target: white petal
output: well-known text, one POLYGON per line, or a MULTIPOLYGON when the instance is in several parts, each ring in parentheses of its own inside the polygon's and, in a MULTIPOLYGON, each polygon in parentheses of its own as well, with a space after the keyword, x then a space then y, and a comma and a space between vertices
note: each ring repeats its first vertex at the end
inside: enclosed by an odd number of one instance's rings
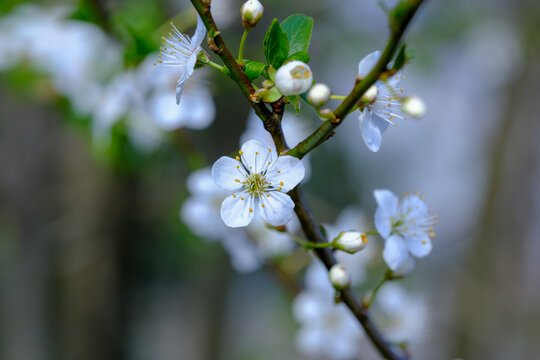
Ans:
POLYGON ((381 132, 379 128, 373 121, 373 117, 370 111, 369 112, 366 108, 360 115, 359 117, 361 132, 364 141, 369 150, 373 152, 377 152, 381 146, 382 140, 382 136, 381 132))
POLYGON ((240 163, 236 160, 226 156, 223 156, 215 162, 212 168, 212 175, 215 183, 222 188, 228 190, 236 190, 242 187, 241 181, 244 181, 244 178, 237 167, 240 163))
POLYGON ((166 131, 177 129, 184 125, 181 115, 181 108, 175 104, 174 100, 175 96, 174 93, 167 91, 161 91, 154 94, 148 101, 149 110, 154 119, 154 121, 159 128, 166 131))
POLYGON ((378 205, 382 210, 385 213, 390 216, 395 214, 398 210, 399 198, 392 192, 390 190, 376 189, 373 193, 375 198, 378 205))
POLYGON ((194 87, 189 87, 180 101, 179 111, 180 109, 180 118, 185 127, 198 130, 208 127, 213 121, 215 117, 215 105, 212 97, 210 93, 206 88, 202 87, 192 88, 194 87))
POLYGON ((286 194, 278 191, 274 191, 261 195, 259 206, 259 213, 262 218, 271 225, 276 226, 284 225, 289 222, 293 215, 294 203, 290 197, 286 194))
POLYGON ((232 195, 226 198, 223 202, 221 208, 221 217, 225 224, 230 227, 240 227, 247 226, 253 218, 256 210, 254 207, 255 202, 253 198, 244 193, 239 193, 241 194, 232 195))
POLYGON ((180 102, 181 97, 183 89, 185 84, 185 79, 186 81, 187 77, 183 75, 178 81, 176 87, 176 103, 179 104, 180 102))
POLYGON ((273 162, 276 158, 277 154, 268 146, 259 141, 255 140, 250 140, 242 145, 241 150, 243 153, 243 159, 245 159, 246 165, 252 173, 257 173, 268 166, 268 162, 273 162))
POLYGON ((305 173, 305 169, 302 161, 294 157, 285 155, 287 156, 280 156, 267 173, 266 178, 274 187, 281 186, 283 192, 287 192, 294 188, 304 177, 305 173))
POLYGON ((404 240, 398 235, 393 235, 386 240, 383 252, 383 258, 390 269, 394 271, 400 267, 406 262, 409 257, 407 247, 404 240))
POLYGON ((204 38, 206 34, 206 29, 204 24, 200 16, 198 14, 197 16, 197 25, 196 30, 192 38, 191 39, 191 44, 192 48, 193 48, 200 45, 204 39, 204 38))
POLYGON ((362 78, 364 78, 373 68, 379 59, 382 53, 378 50, 369 54, 363 58, 360 62, 358 66, 358 75, 362 78))
POLYGON ((410 253, 417 257, 423 257, 427 255, 431 252, 432 248, 432 243, 430 238, 427 234, 423 233, 416 236, 407 236, 405 239, 410 253))

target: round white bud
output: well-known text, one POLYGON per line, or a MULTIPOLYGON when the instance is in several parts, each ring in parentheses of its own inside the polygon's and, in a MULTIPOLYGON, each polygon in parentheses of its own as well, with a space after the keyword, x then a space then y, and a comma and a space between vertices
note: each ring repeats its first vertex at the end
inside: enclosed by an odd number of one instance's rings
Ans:
POLYGON ((353 254, 364 249, 368 243, 367 236, 363 233, 355 231, 345 231, 347 232, 342 232, 334 239, 334 243, 338 249, 349 253, 353 254))
POLYGON ((249 29, 254 27, 262 17, 264 8, 261 3, 257 0, 248 0, 242 5, 241 10, 242 24, 243 22, 244 27, 249 29))
POLYGON ((363 95, 362 94, 361 100, 363 103, 368 104, 374 101, 378 95, 379 93, 378 87, 375 85, 373 85, 369 87, 363 95))
POLYGON ((329 271, 329 278, 334 287, 339 290, 349 286, 350 282, 350 279, 345 266, 341 264, 335 264, 329 271))
POLYGON ((402 104, 402 111, 407 114, 417 118, 423 117, 425 115, 426 109, 425 105, 422 99, 416 96, 410 96, 403 99, 402 104))
POLYGON ((320 83, 315 83, 310 89, 307 95, 307 97, 311 104, 316 107, 319 107, 325 104, 329 99, 331 94, 331 90, 326 84, 320 83))
POLYGON ((308 65, 303 62, 297 60, 293 60, 281 66, 277 71, 275 78, 275 83, 276 85, 283 95, 297 95, 305 92, 312 86, 313 79, 311 70, 308 65))

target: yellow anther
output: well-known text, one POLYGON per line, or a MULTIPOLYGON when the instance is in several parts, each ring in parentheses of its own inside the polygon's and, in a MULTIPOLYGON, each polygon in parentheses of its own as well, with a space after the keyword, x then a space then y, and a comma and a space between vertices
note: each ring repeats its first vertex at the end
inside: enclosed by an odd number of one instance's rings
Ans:
POLYGON ((244 200, 243 196, 242 198, 241 196, 240 200, 244 200))
POLYGON ((282 187, 284 184, 281 180, 279 183, 282 187))
POLYGON ((422 243, 422 245, 426 245, 428 243, 424 240, 420 243, 422 243))
POLYGON ((420 193, 417 189, 415 192, 416 196, 417 195, 420 193))
POLYGON ((430 238, 434 238, 435 237, 435 233, 433 232, 432 232, 429 234, 430 238))
POLYGON ((273 151, 271 150, 273 149, 269 148, 269 152, 273 151))
POLYGON ((265 196, 270 197, 270 195, 268 194, 265 196))
POLYGON ((281 173, 282 172, 278 170, 277 173, 281 173))
POLYGON ((243 155, 243 151, 240 150, 239 153, 241 155, 243 155))
POLYGON ((283 152, 279 152, 279 155, 282 156, 283 154, 283 152))
POLYGON ((237 165, 236 168, 239 169, 239 165, 237 165))
POLYGON ((256 155, 260 154, 258 153, 260 152, 255 152, 256 155))
POLYGON ((275 190, 280 191, 281 191, 281 189, 283 188, 279 187, 275 190))
POLYGON ((264 208, 266 206, 263 204, 260 205, 264 208))
POLYGON ((232 194, 233 198, 236 198, 236 194, 234 193, 232 194))
POLYGON ((367 244, 368 240, 366 235, 365 233, 361 233, 362 242, 363 244, 367 244))
POLYGON ((240 180, 239 179, 235 179, 235 182, 240 182, 240 180))
POLYGON ((239 156, 237 156, 234 158, 238 161, 240 161, 240 160, 239 156))
POLYGON ((252 208, 249 208, 249 211, 250 213, 254 211, 253 210, 252 208))
POLYGON ((272 163, 269 161, 268 164, 269 165, 272 163))

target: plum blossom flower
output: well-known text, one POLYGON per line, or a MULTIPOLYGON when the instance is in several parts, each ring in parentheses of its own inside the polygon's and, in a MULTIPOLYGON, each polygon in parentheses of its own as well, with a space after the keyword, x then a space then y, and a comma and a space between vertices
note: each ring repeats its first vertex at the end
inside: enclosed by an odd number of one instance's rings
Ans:
POLYGON ((308 358, 321 358, 337 360, 346 360, 354 358, 360 350, 359 343, 363 337, 363 333, 359 325, 343 303, 336 304, 334 300, 335 290, 328 278, 328 273, 321 263, 315 261, 308 267, 305 278, 305 289, 295 299, 293 303, 293 315, 300 324, 296 337, 296 344, 300 352, 308 358))
POLYGON ((375 215, 375 225, 380 235, 386 240, 383 252, 383 257, 389 268, 394 271, 406 264, 410 257, 409 253, 418 258, 426 256, 431 252, 432 246, 431 240, 435 235, 433 228, 437 220, 437 216, 430 215, 426 204, 418 194, 414 193, 406 193, 401 200, 389 190, 374 190, 374 196, 378 205, 375 215))
MULTIPOLYGON (((381 145, 382 139, 382 135, 387 128, 389 124, 396 126, 395 119, 402 119, 406 120, 401 111, 401 105, 400 98, 395 89, 402 76, 398 73, 385 82, 377 81, 372 87, 367 90, 362 99, 365 104, 360 114, 359 119, 362 136, 368 148, 373 152, 377 152, 381 145)), ((379 50, 369 54, 360 61, 358 68, 358 77, 363 78, 368 74, 378 61, 381 55, 379 50)), ((400 93, 404 90, 399 89, 400 93)))
POLYGON ((313 82, 313 76, 310 67, 304 62, 298 60, 294 60, 288 62, 280 67, 277 71, 275 78, 275 83, 277 87, 281 92, 285 96, 301 94, 309 90, 313 82))
MULTIPOLYGON (((246 228, 236 229, 225 226, 220 216, 220 208, 223 201, 230 193, 215 184, 212 177, 211 169, 207 167, 193 172, 187 177, 187 187, 191 195, 184 203, 180 212, 180 216, 184 223, 189 226, 192 232, 208 241, 215 242, 220 242, 229 255, 233 268, 240 273, 246 273, 258 270, 267 259, 282 256, 293 250, 294 244, 288 234, 269 229, 262 219, 255 219, 246 228)), ((296 233, 300 227, 297 220, 293 219, 287 226, 288 232, 296 233)))
POLYGON ((174 66, 180 67, 180 77, 178 80, 176 88, 176 103, 180 103, 181 96, 186 80, 193 74, 198 54, 202 49, 201 44, 206 34, 206 29, 199 15, 198 15, 197 27, 192 39, 188 36, 183 34, 171 23, 173 29, 168 38, 163 37, 163 44, 159 58, 158 63, 174 66))
POLYGON ((279 156, 271 148, 256 140, 250 140, 244 144, 235 159, 224 156, 217 160, 212 167, 212 173, 215 183, 224 189, 231 191, 240 190, 238 193, 234 193, 223 201, 221 208, 221 218, 228 227, 241 227, 249 225, 256 212, 268 223, 275 226, 285 225, 293 215, 294 204, 292 200, 286 193, 295 187, 304 178, 305 170, 300 160, 291 156, 279 156))

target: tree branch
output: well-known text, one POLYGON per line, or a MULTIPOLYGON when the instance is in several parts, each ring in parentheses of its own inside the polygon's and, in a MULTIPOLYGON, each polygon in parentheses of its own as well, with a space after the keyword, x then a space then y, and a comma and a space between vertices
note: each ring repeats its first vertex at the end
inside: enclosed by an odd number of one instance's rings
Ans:
POLYGON ((330 138, 333 134, 334 129, 341 124, 343 120, 358 102, 363 94, 377 81, 386 70, 388 64, 392 59, 404 32, 413 16, 424 0, 409 0, 398 3, 391 13, 390 22, 390 36, 386 46, 378 62, 370 72, 364 79, 357 80, 353 89, 340 105, 335 109, 333 118, 326 120, 323 124, 304 140, 297 145, 286 154, 301 158, 330 138))

